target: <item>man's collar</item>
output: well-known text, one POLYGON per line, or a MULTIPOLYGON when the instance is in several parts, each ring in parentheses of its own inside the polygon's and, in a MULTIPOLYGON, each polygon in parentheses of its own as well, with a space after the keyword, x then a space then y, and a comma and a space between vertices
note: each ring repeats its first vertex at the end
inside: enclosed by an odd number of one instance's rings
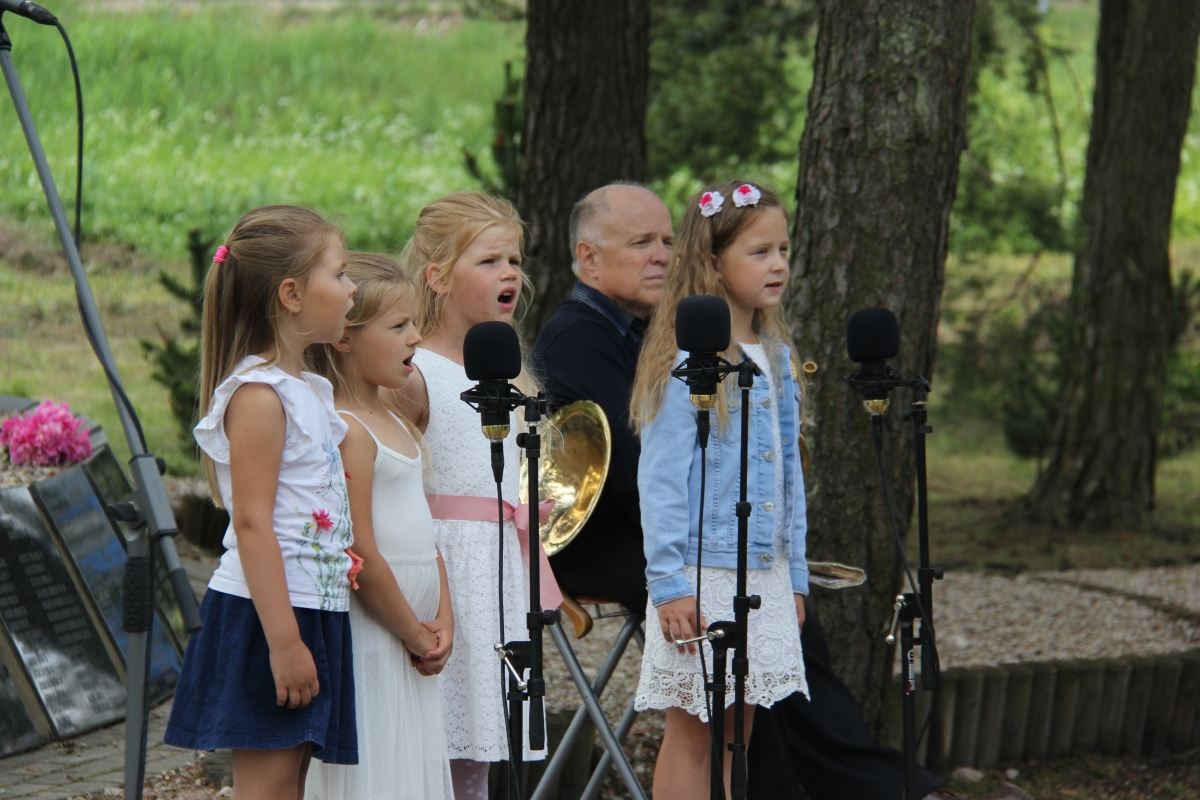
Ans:
POLYGON ((577 281, 568 298, 584 304, 595 310, 611 322, 618 332, 623 336, 629 335, 631 330, 639 340, 644 334, 647 321, 636 317, 620 306, 611 298, 596 289, 581 282, 577 281))

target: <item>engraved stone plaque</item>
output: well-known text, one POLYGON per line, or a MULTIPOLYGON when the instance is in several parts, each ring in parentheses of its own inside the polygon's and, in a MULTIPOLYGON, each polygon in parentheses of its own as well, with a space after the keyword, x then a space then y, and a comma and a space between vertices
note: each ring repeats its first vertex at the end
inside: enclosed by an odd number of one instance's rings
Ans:
MULTIPOLYGON (((101 504, 105 506, 113 505, 128 499, 133 492, 133 488, 123 469, 108 446, 96 450, 82 466, 101 504)), ((155 604, 158 615, 157 625, 162 624, 166 626, 175 649, 182 656, 188 637, 181 612, 160 553, 156 549, 154 563, 155 584, 154 588, 155 604)), ((114 520, 118 536, 123 548, 132 533, 125 523, 114 520)))
POLYGON ((0 757, 35 747, 43 742, 44 738, 37 730, 18 693, 14 678, 5 664, 0 663, 0 757))
POLYGON ((66 568, 29 491, 24 487, 0 488, 0 628, 21 661, 57 737, 64 738, 122 719, 124 712, 125 693, 118 672, 66 568))
MULTIPOLYGON (((81 467, 73 467, 30 487, 32 494, 59 538, 125 663, 129 661, 129 637, 123 627, 123 580, 126 555, 108 516, 81 467)), ((148 700, 155 702, 169 696, 177 679, 180 666, 179 657, 163 626, 152 625, 148 700)))

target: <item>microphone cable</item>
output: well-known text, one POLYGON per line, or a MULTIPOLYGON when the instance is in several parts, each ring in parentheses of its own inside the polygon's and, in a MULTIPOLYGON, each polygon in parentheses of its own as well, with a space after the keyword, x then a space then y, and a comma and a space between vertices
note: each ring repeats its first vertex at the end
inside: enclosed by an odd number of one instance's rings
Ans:
POLYGON ((940 674, 940 659, 936 643, 935 627, 924 605, 924 600, 914 579, 904 549, 904 542, 892 501, 890 486, 882 455, 882 414, 872 418, 871 432, 881 484, 881 489, 886 513, 896 541, 899 558, 909 585, 910 591, 917 604, 922 626, 927 627, 934 671, 934 688, 931 694, 931 702, 915 744, 915 750, 919 750, 921 743, 928 732, 934 711, 937 707, 941 684, 937 678, 940 674))

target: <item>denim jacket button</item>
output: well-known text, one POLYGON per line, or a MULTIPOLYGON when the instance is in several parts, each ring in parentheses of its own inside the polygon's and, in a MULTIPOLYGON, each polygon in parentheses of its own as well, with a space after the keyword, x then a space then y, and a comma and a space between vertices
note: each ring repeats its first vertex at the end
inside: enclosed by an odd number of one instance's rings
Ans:
POLYGON ((771 398, 766 398, 762 400, 761 404, 763 408, 770 408, 771 404, 771 398))
POLYGON ((768 564, 772 561, 772 556, 767 553, 761 553, 760 556, 760 561, 764 564, 768 564))
POLYGON ((769 501, 765 501, 761 506, 762 510, 766 512, 771 512, 774 508, 773 502, 769 501))
POLYGON ((769 462, 773 461, 774 455, 773 451, 765 451, 763 454, 763 459, 769 462))

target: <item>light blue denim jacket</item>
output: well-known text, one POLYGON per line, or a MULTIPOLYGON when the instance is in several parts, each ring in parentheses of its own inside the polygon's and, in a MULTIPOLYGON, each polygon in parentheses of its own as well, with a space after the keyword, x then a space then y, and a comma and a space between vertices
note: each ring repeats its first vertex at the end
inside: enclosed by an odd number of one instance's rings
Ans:
MULTIPOLYGON (((799 389, 791 370, 789 349, 779 342, 765 342, 777 387, 773 392, 764 375, 756 375, 750 393, 747 499, 752 504, 748 524, 748 568, 769 569, 781 552, 788 556, 793 591, 808 595, 806 498, 799 453, 799 389), (779 410, 781 453, 776 452, 770 414, 764 413, 773 403, 779 410), (775 542, 777 516, 784 515, 783 542, 775 542), (783 497, 776 497, 776 470, 783 470, 783 497)), ((697 439, 695 410, 684 382, 670 378, 659 413, 642 428, 638 477, 649 595, 654 606, 694 594, 695 588, 684 573, 685 565, 697 565, 701 451, 697 439)), ((708 448, 705 492, 703 566, 736 569, 738 523, 735 510, 739 497, 741 392, 734 372, 720 384, 730 405, 727 423, 722 429, 714 406, 708 448)), ((687 355, 680 351, 679 362, 687 355)))

